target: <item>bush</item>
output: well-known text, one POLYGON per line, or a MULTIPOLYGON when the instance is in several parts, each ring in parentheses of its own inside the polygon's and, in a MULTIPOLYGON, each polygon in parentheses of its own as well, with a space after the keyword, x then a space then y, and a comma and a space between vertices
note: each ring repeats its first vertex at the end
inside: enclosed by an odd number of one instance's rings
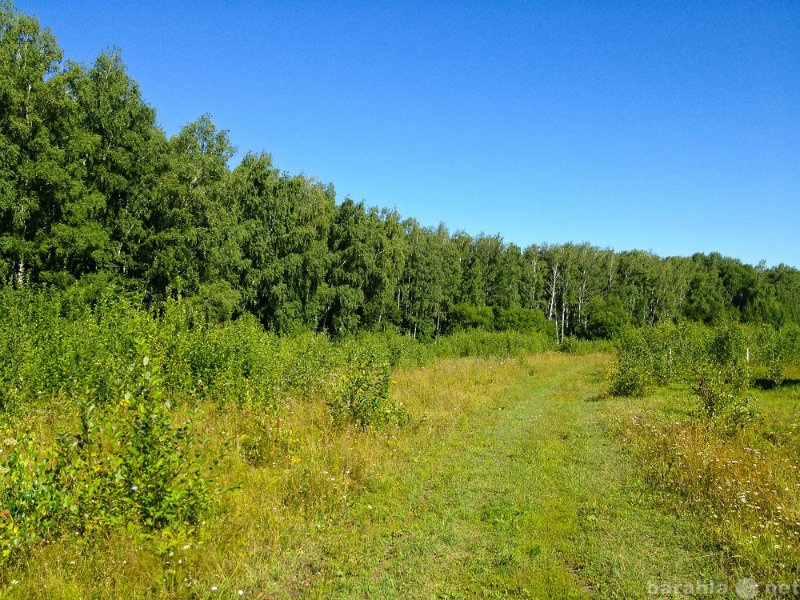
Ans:
POLYGON ((580 339, 573 337, 565 337, 558 347, 558 351, 570 354, 585 355, 597 352, 613 352, 615 348, 614 344, 609 340, 592 340, 580 339))
POLYGON ((581 333, 587 338, 592 340, 603 339, 611 339, 624 329, 630 319, 620 297, 613 296, 607 300, 596 297, 591 299, 586 305, 585 312, 587 316, 586 324, 581 333))
POLYGON ((611 394, 618 396, 640 396, 644 395, 646 388, 654 382, 652 354, 646 339, 640 330, 626 327, 616 339, 617 353, 617 359, 612 371, 611 388, 611 394))
POLYGON ((617 358, 612 374, 611 391, 614 395, 644 395, 648 385, 678 383, 690 386, 699 402, 699 414, 728 430, 735 430, 745 426, 757 417, 753 407, 755 399, 747 394, 752 382, 753 365, 759 363, 769 371, 777 364, 779 333, 766 330, 759 331, 747 326, 730 323, 712 328, 693 324, 678 324, 667 323, 641 329, 626 329, 616 338, 617 358))
POLYGON ((493 327, 495 315, 491 307, 485 306, 480 307, 467 304, 456 304, 450 307, 448 320, 452 329, 456 331, 467 329, 483 329, 488 330, 493 327))
POLYGON ((76 399, 78 430, 57 433, 53 440, 38 440, 22 429, 3 438, 0 458, 0 546, 4 560, 11 560, 29 545, 39 540, 50 540, 67 533, 82 534, 134 522, 146 531, 183 530, 194 527, 213 506, 215 495, 204 472, 209 467, 202 455, 193 449, 193 432, 191 424, 173 425, 170 404, 163 396, 156 368, 145 356, 137 370, 141 378, 136 390, 125 394, 118 403, 99 407, 88 392, 76 399))
MULTIPOLYGON (((0 288, 0 563, 17 559, 29 546, 67 534, 108 533, 111 528, 132 524, 147 536, 159 531, 170 540, 190 533, 216 504, 212 465, 201 452, 191 420, 181 419, 206 401, 222 411, 234 404, 246 409, 251 425, 239 431, 234 448, 247 463, 260 466, 272 457, 277 448, 294 442, 272 427, 286 401, 325 401, 335 424, 363 428, 404 425, 410 417, 404 407, 389 399, 391 367, 404 363, 414 365, 450 356, 517 356, 556 348, 554 332, 491 332, 474 329, 424 343, 397 333, 370 333, 332 341, 326 336, 311 333, 282 337, 264 331, 260 323, 248 313, 222 323, 216 321, 230 317, 226 289, 214 288, 192 301, 169 301, 150 312, 134 297, 115 297, 113 289, 106 294, 95 281, 92 286, 74 286, 66 290, 0 288), (56 425, 52 434, 37 435, 24 426, 37 411, 48 415, 56 425)), ((525 322, 527 313, 506 313, 515 322, 525 322)))
POLYGON ((536 332, 532 333, 504 332, 489 332, 476 330, 468 332, 459 332, 447 337, 439 338, 432 346, 432 352, 436 357, 457 356, 479 356, 484 357, 495 356, 500 357, 517 356, 556 349, 554 338, 550 338, 545 334, 536 332))
POLYGON ((402 407, 391 402, 389 398, 390 378, 390 366, 385 357, 385 348, 376 345, 362 348, 351 348, 349 357, 342 370, 336 377, 336 382, 327 400, 334 423, 341 425, 348 422, 363 428, 371 426, 380 426, 388 423, 399 426, 407 422, 408 416, 402 407))
POLYGON ((499 331, 532 332, 548 332, 552 324, 553 328, 555 324, 547 320, 544 314, 540 310, 521 308, 517 308, 504 309, 500 308, 495 308, 495 329, 499 331))

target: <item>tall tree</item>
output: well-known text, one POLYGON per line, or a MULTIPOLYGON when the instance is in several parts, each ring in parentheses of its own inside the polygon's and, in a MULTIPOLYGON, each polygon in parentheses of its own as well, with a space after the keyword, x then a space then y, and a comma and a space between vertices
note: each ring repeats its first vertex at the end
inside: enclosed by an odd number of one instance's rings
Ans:
POLYGON ((64 106, 61 82, 55 78, 59 71, 62 54, 51 31, 42 29, 36 19, 20 14, 9 3, 2 3, 0 7, 0 266, 4 280, 12 279, 18 286, 36 275, 41 264, 41 254, 49 252, 51 228, 61 217, 61 206, 70 191, 69 175, 65 169, 64 132, 58 129, 65 122, 58 113, 64 106))
POLYGON ((284 332, 306 327, 321 328, 325 326, 325 313, 333 298, 334 291, 326 280, 330 262, 328 243, 335 213, 335 192, 333 187, 299 176, 282 175, 273 166, 269 154, 247 154, 233 174, 231 192, 241 208, 242 250, 247 266, 243 274, 242 288, 246 306, 273 330, 284 332))
POLYGON ((724 301, 724 289, 718 272, 715 266, 713 257, 708 257, 701 254, 694 254, 691 259, 691 272, 684 309, 685 316, 692 320, 705 323, 712 323, 717 322, 725 316, 726 312, 724 301))
POLYGON ((544 282, 543 278, 545 265, 540 257, 540 250, 537 246, 533 245, 524 249, 522 257, 523 267, 521 276, 520 287, 521 305, 526 308, 542 310, 542 296, 544 288, 544 282))
POLYGON ((203 284, 225 281, 232 285, 238 282, 243 263, 240 247, 240 210, 237 203, 227 195, 229 174, 227 163, 234 152, 226 131, 217 129, 207 114, 185 126, 180 133, 169 140, 166 158, 166 169, 154 191, 145 222, 148 234, 143 246, 147 267, 143 275, 149 288, 156 296, 195 295, 203 284))
MULTIPOLYGON (((127 277, 142 277, 152 257, 141 254, 149 234, 147 221, 152 221, 151 207, 163 177, 171 166, 167 161, 167 149, 165 135, 156 125, 155 110, 144 102, 138 85, 128 74, 119 48, 98 55, 90 69, 71 63, 65 74, 68 95, 75 101, 81 119, 82 141, 73 152, 73 164, 79 165, 89 200, 70 205, 70 218, 65 219, 59 235, 63 248, 72 248, 70 261, 90 264, 127 277), (81 239, 95 240, 94 244, 78 243, 81 239), (84 256, 91 251, 91 261, 84 256)), ((80 266, 73 268, 80 273, 80 266)))
POLYGON ((408 253, 403 280, 400 290, 406 330, 413 337, 434 337, 442 331, 442 322, 446 315, 447 308, 455 303, 461 275, 459 268, 457 248, 451 242, 447 230, 442 225, 436 230, 421 227, 415 220, 407 220, 405 224, 408 248, 408 253))

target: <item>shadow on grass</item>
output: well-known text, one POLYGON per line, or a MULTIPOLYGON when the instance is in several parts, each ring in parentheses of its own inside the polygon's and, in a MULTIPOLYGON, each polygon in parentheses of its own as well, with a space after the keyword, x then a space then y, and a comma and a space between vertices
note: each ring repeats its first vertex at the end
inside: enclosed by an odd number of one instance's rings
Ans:
POLYGON ((597 402, 608 399, 612 395, 607 391, 603 391, 596 394, 591 395, 584 400, 586 402, 597 402))
POLYGON ((764 390, 769 390, 783 388, 791 388, 800 386, 800 379, 789 378, 785 379, 779 384, 777 384, 770 379, 762 378, 754 379, 753 387, 764 390))

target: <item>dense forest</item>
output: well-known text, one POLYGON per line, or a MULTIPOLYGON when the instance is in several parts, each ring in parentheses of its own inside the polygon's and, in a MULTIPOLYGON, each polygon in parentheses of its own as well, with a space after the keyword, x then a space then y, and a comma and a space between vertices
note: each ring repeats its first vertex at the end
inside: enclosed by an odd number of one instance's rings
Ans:
POLYGON ((116 287, 154 307, 179 296, 203 308, 210 319, 223 321, 249 311, 275 333, 314 331, 339 335, 364 330, 395 330, 425 339, 466 327, 505 330, 554 329, 559 337, 608 338, 622 326, 685 320, 707 323, 729 320, 775 325, 800 323, 800 270, 787 266, 754 266, 717 254, 662 258, 645 251, 617 252, 582 243, 522 247, 505 243, 500 236, 426 227, 391 210, 371 207, 347 198, 338 203, 333 185, 278 170, 268 154, 247 154, 235 168, 228 165, 235 153, 228 134, 204 115, 169 138, 158 125, 155 110, 147 104, 116 49, 101 54, 90 66, 64 59, 52 32, 5 2, 0 9, 0 280, 5 286, 116 287))

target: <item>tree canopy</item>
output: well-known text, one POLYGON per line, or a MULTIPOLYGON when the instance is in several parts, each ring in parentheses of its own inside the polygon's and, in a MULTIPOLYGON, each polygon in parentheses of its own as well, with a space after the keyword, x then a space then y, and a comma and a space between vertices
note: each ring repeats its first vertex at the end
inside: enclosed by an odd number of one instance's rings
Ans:
POLYGON ((754 266, 717 254, 662 258, 643 251, 616 252, 586 244, 569 243, 521 248, 496 236, 451 232, 443 225, 433 228, 348 198, 338 203, 333 185, 279 171, 268 154, 246 154, 238 167, 228 166, 235 152, 228 135, 205 114, 170 138, 157 126, 155 110, 144 101, 138 85, 129 75, 117 48, 103 53, 89 66, 65 60, 52 32, 6 3, 0 5, 0 281, 7 286, 49 285, 63 288, 79 281, 102 281, 139 293, 145 302, 156 304, 178 295, 205 307, 210 319, 224 320, 249 311, 266 327, 280 333, 308 330, 340 335, 363 330, 392 329, 427 338, 460 328, 516 329, 551 328, 559 336, 610 337, 623 326, 682 320, 712 323, 727 320, 781 325, 800 322, 800 270, 786 266, 754 266))

